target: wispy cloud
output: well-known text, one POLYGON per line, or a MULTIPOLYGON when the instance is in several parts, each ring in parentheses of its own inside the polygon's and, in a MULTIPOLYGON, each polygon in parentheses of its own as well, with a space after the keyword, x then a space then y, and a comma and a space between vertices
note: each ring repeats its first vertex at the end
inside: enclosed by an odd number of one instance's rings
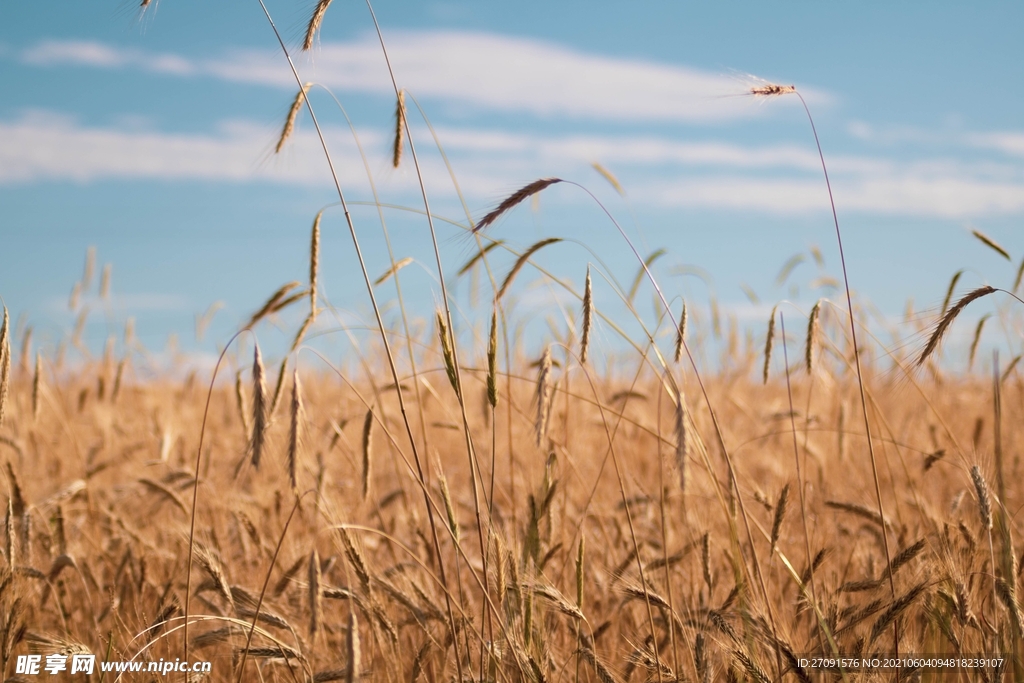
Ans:
MULTIPOLYGON (((329 178, 327 167, 312 135, 305 133, 296 134, 292 147, 283 159, 269 159, 274 133, 261 126, 244 122, 228 122, 219 126, 216 134, 190 134, 82 126, 72 118, 34 110, 13 121, 0 123, 0 184, 53 180, 85 182, 112 179, 207 180, 241 182, 259 180, 304 184, 326 183, 329 178)), ((342 182, 357 182, 363 178, 350 164, 340 169, 342 182)), ((342 153, 350 150, 339 144, 342 153)))
MULTIPOLYGON (((438 132, 454 165, 462 187, 469 196, 492 199, 523 182, 545 174, 594 181, 590 163, 597 160, 617 170, 634 200, 656 207, 695 207, 764 212, 784 215, 828 211, 828 203, 815 150, 797 145, 745 146, 727 142, 678 140, 648 136, 558 136, 441 127, 438 132)), ((245 121, 222 122, 210 133, 170 133, 141 128, 83 126, 73 119, 35 110, 9 122, 0 121, 0 184, 61 180, 83 182, 114 179, 196 180, 314 185, 328 185, 330 177, 315 135, 301 126, 281 158, 271 154, 277 131, 245 121)), ((839 209, 874 214, 963 218, 1024 213, 1024 170, 1019 165, 938 157, 902 161, 883 157, 838 155, 829 160, 839 209)), ((386 163, 387 131, 370 129, 360 132, 373 171, 387 193, 414 193, 415 179, 410 169, 391 171, 386 163)), ((450 193, 446 170, 436 155, 426 154, 421 158, 431 193, 450 193)), ((347 131, 330 128, 326 131, 336 159, 359 160, 347 131)), ((367 181, 361 163, 336 163, 342 184, 363 190, 367 181)))
MULTIPOLYGON (((778 108, 759 107, 743 94, 751 84, 737 78, 681 65, 611 57, 575 50, 550 42, 488 33, 444 31, 403 31, 390 34, 389 54, 403 86, 415 95, 491 110, 528 113, 542 117, 566 117, 618 121, 667 121, 708 123, 767 115, 778 108)), ((149 53, 95 42, 47 40, 22 51, 22 62, 39 66, 78 65, 99 68, 129 68, 182 76, 200 74, 225 80, 294 89, 296 83, 279 53, 265 50, 229 50, 216 58, 192 59, 172 54, 149 53)), ((348 42, 325 42, 310 56, 297 57, 302 77, 341 91, 388 95, 392 85, 376 37, 367 35, 348 42)), ((822 101, 828 97, 809 88, 805 94, 822 101)))

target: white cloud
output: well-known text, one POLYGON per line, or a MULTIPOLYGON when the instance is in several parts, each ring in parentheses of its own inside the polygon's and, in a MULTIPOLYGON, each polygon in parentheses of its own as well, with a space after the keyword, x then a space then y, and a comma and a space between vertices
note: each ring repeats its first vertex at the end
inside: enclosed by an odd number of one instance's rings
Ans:
MULTIPOLYGON (((0 122, 0 184, 53 180, 85 182, 107 179, 213 180, 242 182, 256 180, 306 184, 327 183, 327 168, 313 134, 298 132, 283 159, 269 159, 274 133, 257 125, 236 122, 223 124, 216 134, 174 133, 81 126, 72 118, 37 111, 27 113, 13 122, 0 122)), ((351 164, 340 167, 343 182, 355 182, 363 178, 351 164)), ((344 144, 337 144, 338 152, 349 152, 344 144)))
MULTIPOLYGON (((595 160, 612 166, 635 201, 658 207, 695 207, 788 214, 828 211, 829 206, 816 152, 810 147, 788 146, 747 147, 727 142, 693 142, 652 137, 604 136, 597 135, 564 137, 485 130, 443 128, 438 131, 471 204, 482 209, 478 196, 493 201, 522 183, 543 175, 558 175, 600 187, 602 183, 588 166, 595 160)), ((272 154, 277 130, 241 121, 222 123, 211 133, 169 133, 147 129, 145 120, 118 127, 91 127, 51 113, 35 111, 9 122, 0 121, 0 185, 55 180, 85 182, 108 179, 203 180, 244 183, 257 182, 326 186, 331 179, 316 137, 303 122, 280 157, 272 154)), ((944 157, 904 162, 884 158, 846 155, 828 160, 839 211, 965 219, 1024 212, 1024 169, 1009 164, 967 163, 944 157)), ((415 176, 408 164, 393 172, 387 163, 388 132, 371 129, 360 133, 383 196, 407 195, 416 191, 415 176)), ((327 135, 343 186, 367 194, 365 173, 347 131, 328 128, 327 135)), ((447 171, 440 159, 423 145, 421 160, 430 193, 452 198, 447 171)))
MULTIPOLYGON (((550 42, 478 32, 430 31, 399 31, 389 35, 389 53, 401 85, 415 95, 493 110, 526 112, 543 117, 566 117, 621 121, 668 121, 714 123, 724 120, 762 116, 778 107, 760 107, 743 94, 754 82, 683 66, 637 59, 616 58, 574 50, 550 42)), ((23 62, 38 65, 76 64, 102 68, 132 68, 178 75, 202 74, 226 80, 294 89, 295 83, 285 60, 276 51, 231 49, 217 59, 199 60, 168 54, 154 54, 87 41, 49 41, 37 44, 21 53, 23 62)), ((301 76, 337 90, 388 95, 392 84, 376 36, 368 35, 348 42, 325 42, 311 55, 296 55, 301 76)), ((821 102, 829 98, 809 88, 804 94, 821 102)))

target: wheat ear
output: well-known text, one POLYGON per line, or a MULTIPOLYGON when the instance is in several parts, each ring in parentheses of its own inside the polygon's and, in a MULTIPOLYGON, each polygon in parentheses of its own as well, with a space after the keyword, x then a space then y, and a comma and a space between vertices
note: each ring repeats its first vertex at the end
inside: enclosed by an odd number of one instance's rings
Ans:
POLYGON ((303 412, 303 405, 299 378, 297 368, 293 373, 293 383, 291 401, 289 444, 287 462, 290 485, 294 492, 298 492, 297 479, 297 463, 300 443, 300 431, 303 412))
POLYGON ((979 515, 982 525, 987 529, 992 529, 993 523, 991 501, 987 484, 980 471, 979 467, 975 464, 970 472, 973 483, 978 497, 979 515))
POLYGON ((973 301, 998 291, 994 288, 986 285, 969 292, 958 301, 941 317, 916 363, 917 366, 921 366, 936 349, 946 331, 962 310, 973 301))
POLYGON ((1007 250, 979 230, 972 230, 972 235, 984 244, 1000 255, 1008 261, 1012 260, 1007 250))
POLYGON ((686 486, 686 463, 689 453, 687 433, 687 418, 685 402, 685 398, 681 389, 677 389, 676 395, 675 418, 676 447, 675 451, 677 467, 679 471, 680 483, 680 490, 685 494, 686 486))
POLYGON ((11 348, 10 341, 11 335, 9 313, 7 307, 4 305, 2 327, 0 327, 0 425, 2 425, 4 418, 6 404, 9 391, 11 368, 11 348))
POLYGON ((404 147, 404 128, 406 111, 405 108, 405 94, 404 90, 399 90, 396 100, 395 119, 395 127, 392 154, 392 166, 397 169, 400 165, 404 147))
POLYGON ((317 551, 315 548, 309 557, 308 576, 308 583, 310 615, 309 635, 315 637, 321 627, 322 601, 322 594, 321 585, 322 577, 320 559, 317 551))
POLYGON ((674 362, 678 363, 681 359, 682 351, 684 347, 687 319, 687 309, 685 301, 683 303, 675 340, 674 358, 674 362))
POLYGON ((550 386, 550 378, 552 366, 550 347, 545 347, 539 366, 536 392, 537 414, 535 422, 536 441, 538 448, 542 445, 545 434, 546 435, 549 411, 548 410, 551 395, 550 386))
POLYGON ((331 0, 319 0, 312 16, 308 24, 303 43, 303 50, 309 51, 312 48, 316 35, 319 30, 328 7, 331 3, 331 0))
POLYGON ((764 356, 763 379, 763 383, 767 384, 769 376, 770 365, 774 339, 775 321, 777 309, 777 305, 773 307, 768 324, 764 356))
POLYGON ((496 374, 497 366, 496 362, 497 346, 497 311, 495 307, 492 313, 487 353, 487 364, 488 368, 487 381, 487 393, 488 401, 492 408, 496 408, 498 398, 497 395, 497 381, 496 374))
POLYGON ((305 100, 306 95, 312 84, 307 82, 301 88, 296 95, 291 105, 280 135, 275 148, 275 153, 280 153, 286 142, 290 137, 294 131, 296 119, 305 100))
POLYGON ((310 304, 310 322, 315 321, 317 310, 318 282, 319 264, 320 238, 320 225, 323 212, 322 210, 316 215, 311 232, 310 259, 309 292, 310 304))
POLYGON ((583 311, 582 332, 580 356, 580 364, 586 363, 589 347, 591 329, 593 312, 592 291, 592 283, 589 264, 586 273, 584 297, 583 300, 583 311))
POLYGON ((535 243, 528 248, 517 260, 501 285, 495 297, 496 302, 501 300, 516 276, 531 256, 544 247, 556 243, 561 242, 562 238, 546 238, 535 243))
POLYGON ((37 420, 40 410, 40 394, 42 378, 42 374, 41 353, 37 352, 36 356, 32 387, 32 402, 33 418, 37 420))
POLYGON ((364 420, 362 435, 362 454, 361 485, 362 497, 364 502, 368 496, 370 487, 372 469, 372 431, 374 423, 374 414, 372 408, 367 410, 364 420))
POLYGON ((258 469, 265 444, 267 416, 267 410, 265 372, 258 344, 254 344, 253 383, 252 429, 249 447, 252 465, 258 469))
POLYGON ((808 374, 813 373, 814 363, 814 348, 820 327, 820 313, 822 301, 820 298, 812 308, 809 316, 807 332, 805 343, 805 363, 808 374))
POLYGON ((516 191, 501 202, 497 207, 482 218, 473 229, 473 233, 482 230, 493 223, 502 215, 522 202, 553 184, 563 181, 558 178, 543 178, 532 182, 516 191))

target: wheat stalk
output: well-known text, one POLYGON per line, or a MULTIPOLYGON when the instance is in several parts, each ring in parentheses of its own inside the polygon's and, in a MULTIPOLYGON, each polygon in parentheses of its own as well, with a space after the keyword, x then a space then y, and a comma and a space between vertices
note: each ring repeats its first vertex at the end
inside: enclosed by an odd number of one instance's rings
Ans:
POLYGON ((474 233, 486 228, 493 223, 502 215, 522 202, 553 184, 563 181, 558 178, 543 178, 532 182, 513 193, 506 198, 493 210, 484 216, 473 229, 474 233))
POLYGON ((348 629, 346 640, 347 659, 345 679, 346 683, 356 683, 360 677, 361 653, 360 642, 358 628, 358 622, 355 608, 350 608, 349 612, 348 629))
POLYGON ((946 331, 962 310, 973 301, 993 293, 998 290, 990 286, 986 285, 973 290, 964 296, 951 308, 943 314, 929 338, 927 344, 916 362, 917 366, 921 366, 936 349, 946 331))

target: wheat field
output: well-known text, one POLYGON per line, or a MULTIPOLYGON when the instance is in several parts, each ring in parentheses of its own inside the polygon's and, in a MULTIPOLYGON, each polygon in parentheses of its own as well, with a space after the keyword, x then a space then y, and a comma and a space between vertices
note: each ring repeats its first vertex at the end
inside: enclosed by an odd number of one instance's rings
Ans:
MULTIPOLYGON (((28 653, 92 653, 101 661, 207 661, 209 674, 175 673, 180 679, 220 681, 625 681, 1022 680, 1019 523, 1024 385, 1012 361, 975 362, 983 321, 978 323, 969 357, 979 373, 953 371, 942 359, 941 343, 973 301, 990 296, 1011 304, 1021 283, 958 293, 956 275, 940 310, 919 318, 911 343, 893 348, 874 337, 850 288, 799 313, 782 303, 745 343, 664 293, 638 251, 634 287, 618 292, 634 319, 616 322, 595 304, 590 270, 580 289, 534 267, 533 256, 560 237, 547 237, 518 252, 500 238, 501 218, 562 179, 542 177, 463 225, 476 250, 455 280, 486 268, 479 319, 457 327, 441 272, 438 309, 410 311, 394 322, 380 314, 405 302, 377 300, 374 286, 403 274, 400 258, 365 291, 379 327, 357 356, 334 366, 306 337, 329 304, 320 289, 320 213, 311 227, 309 273, 277 290, 223 346, 216 370, 144 374, 142 350, 91 356, 78 339, 89 309, 72 300, 80 323, 66 335, 82 360, 32 353, 28 334, 19 345, 6 312, 1 340, 0 439, 6 506, 0 598, 0 677, 14 681, 34 680, 15 668, 28 653), (541 341, 519 334, 511 285, 539 274, 566 288, 575 306, 554 305, 563 329, 541 341), (594 367, 592 329, 599 324, 624 340, 607 367, 594 367), (259 343, 271 323, 288 326, 290 349, 265 358, 259 343), (645 322, 632 303, 640 286, 654 291, 659 319, 645 322), (956 670, 919 664, 923 657, 982 659, 986 664, 956 670), (838 657, 892 663, 821 668, 820 661, 838 657), (493 273, 488 258, 505 251, 513 264, 493 273), (719 354, 707 368, 693 359, 719 354)), ((418 167, 402 91, 396 82, 392 164, 418 167)), ((285 149, 300 115, 315 113, 296 72, 296 92, 275 150, 285 149)), ((331 0, 320 0, 307 26, 303 47, 312 48, 331 0)), ((794 86, 767 84, 750 89, 751 98, 801 97, 794 86)), ((1000 317, 1015 321, 1020 309, 1001 308, 1000 317)), ((992 250, 1003 248, 978 231, 974 235, 992 250)), ((93 680, 114 680, 117 674, 96 671, 93 680)), ((128 672, 125 680, 159 680, 128 672)))

